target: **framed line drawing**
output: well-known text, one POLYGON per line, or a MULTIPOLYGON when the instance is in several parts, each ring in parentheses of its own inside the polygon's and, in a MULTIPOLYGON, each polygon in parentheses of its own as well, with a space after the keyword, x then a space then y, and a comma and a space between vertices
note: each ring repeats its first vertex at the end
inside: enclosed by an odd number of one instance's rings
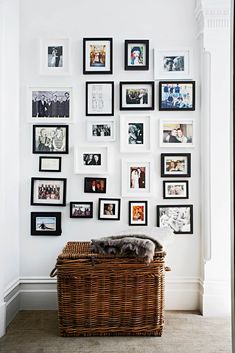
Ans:
POLYGON ((63 178, 47 178, 31 177, 31 205, 42 206, 40 205, 49 206, 66 206, 66 187, 67 179, 63 178))
POLYGON ((173 230, 175 234, 193 234, 193 205, 158 205, 157 208, 157 226, 160 227, 169 227, 173 230))
POLYGON ((113 68, 113 38, 83 38, 83 74, 112 74, 113 68))
POLYGON ((42 172, 61 172, 61 157, 41 156, 39 158, 39 171, 42 172))
POLYGON ((154 81, 146 81, 140 82, 120 82, 120 110, 154 110, 154 81))
POLYGON ((70 44, 68 39, 41 39, 40 44, 41 54, 40 67, 40 71, 42 75, 64 75, 69 74, 70 66, 69 59, 70 61, 70 44))
POLYGON ((147 226, 148 222, 148 202, 146 201, 129 201, 129 225, 132 226, 147 226))
POLYGON ((163 183, 163 198, 166 199, 187 199, 189 198, 188 181, 189 180, 175 180, 171 181, 167 180, 164 180, 163 183))
POLYGON ((193 120, 186 120, 180 119, 176 121, 177 120, 169 120, 161 119, 160 122, 160 130, 159 128, 160 134, 159 139, 161 148, 162 147, 173 147, 177 148, 184 147, 194 147, 194 124, 193 120))
POLYGON ((60 236, 62 232, 61 225, 61 212, 31 212, 31 235, 34 236, 60 236))
POLYGON ((110 142, 115 141, 116 130, 115 127, 115 123, 114 119, 110 120, 92 120, 87 121, 87 140, 91 142, 110 142))
POLYGON ((120 215, 121 209, 120 211, 121 205, 121 199, 115 198, 101 198, 99 199, 98 214, 98 219, 101 220, 116 220, 116 221, 120 220, 120 215))
POLYGON ((125 70, 149 70, 149 40, 125 40, 125 70))
POLYGON ((161 177, 191 177, 191 154, 189 153, 162 153, 161 156, 161 177))
POLYGON ((86 116, 114 116, 114 81, 92 81, 94 82, 88 81, 90 82, 86 82, 86 116))
POLYGON ((93 218, 93 202, 81 201, 73 201, 71 202, 70 203, 70 218, 78 218, 82 219, 89 218, 93 218))
POLYGON ((159 81, 159 111, 195 111, 195 81, 159 81))
POLYGON ((74 170, 75 174, 98 174, 107 173, 108 171, 108 148, 105 146, 82 146, 75 148, 74 155, 74 170))
POLYGON ((33 141, 32 145, 33 149, 33 154, 68 154, 68 135, 69 125, 33 125, 33 141))

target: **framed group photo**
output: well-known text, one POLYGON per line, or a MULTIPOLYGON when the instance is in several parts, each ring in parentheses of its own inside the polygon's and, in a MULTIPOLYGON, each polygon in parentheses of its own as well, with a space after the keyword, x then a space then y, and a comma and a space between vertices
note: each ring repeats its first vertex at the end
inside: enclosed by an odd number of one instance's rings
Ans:
POLYGON ((42 172, 61 172, 61 157, 44 156, 40 156, 39 159, 39 171, 42 172))
POLYGON ((166 199, 187 199, 189 198, 188 181, 186 180, 176 180, 172 181, 166 180, 168 181, 163 181, 163 198, 166 199))
POLYGON ((120 211, 121 205, 121 199, 115 198, 101 198, 99 199, 98 212, 98 219, 101 220, 120 220, 120 215, 121 209, 120 211))
POLYGON ((159 81, 159 110, 162 111, 195 111, 195 81, 159 81))
POLYGON ((191 177, 191 154, 189 153, 162 153, 161 156, 161 177, 191 177))
POLYGON ((125 70, 148 70, 149 68, 149 40, 125 40, 125 70))
POLYGON ((64 75, 69 74, 69 70, 70 62, 69 64, 70 56, 70 45, 68 39, 42 39, 40 44, 41 48, 41 53, 40 70, 42 75, 64 75))
POLYGON ((31 212, 31 235, 36 236, 60 236, 62 232, 61 225, 61 212, 31 212))
POLYGON ((68 135, 69 125, 33 125, 33 154, 68 154, 68 135))
POLYGON ((145 81, 139 82, 136 81, 132 82, 120 82, 120 110, 154 110, 154 93, 155 95, 154 82, 152 81, 145 81))
POLYGON ((148 202, 146 201, 129 201, 129 225, 132 226, 147 226, 148 222, 148 202))
POLYGON ((115 127, 115 123, 114 119, 112 120, 92 120, 87 121, 87 140, 91 142, 111 142, 115 141, 116 133, 115 127))
POLYGON ((90 82, 86 82, 86 116, 114 116, 114 81, 92 81, 94 82, 88 81, 90 82))
POLYGON ((108 148, 105 146, 93 146, 95 147, 90 146, 84 147, 86 146, 80 146, 75 149, 74 158, 74 166, 75 174, 98 174, 107 173, 108 171, 108 148))
POLYGON ((66 186, 67 180, 64 178, 47 178, 31 177, 31 205, 35 205, 42 206, 40 205, 49 206, 66 206, 66 186))
POLYGON ((113 53, 113 38, 83 38, 83 74, 112 74, 113 68, 113 59, 112 61, 113 53))
POLYGON ((192 234, 193 232, 193 205, 161 205, 157 206, 157 226, 162 228, 163 227, 167 227, 171 228, 174 232, 176 234, 192 234))
POLYGON ((164 119, 160 120, 160 134, 159 139, 161 148, 162 147, 193 147, 194 145, 194 127, 193 120, 162 120, 164 119))
POLYGON ((84 193, 106 193, 106 178, 90 177, 85 177, 84 180, 84 193))
POLYGON ((93 202, 81 201, 73 201, 71 202, 70 203, 70 218, 78 218, 82 219, 87 218, 93 218, 93 202))

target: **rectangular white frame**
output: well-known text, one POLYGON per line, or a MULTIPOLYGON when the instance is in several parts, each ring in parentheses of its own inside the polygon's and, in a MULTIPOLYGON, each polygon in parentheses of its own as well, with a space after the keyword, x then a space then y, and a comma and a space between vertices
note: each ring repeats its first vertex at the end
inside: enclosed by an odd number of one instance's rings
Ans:
POLYGON ((110 119, 108 120, 89 120, 88 119, 86 128, 87 132, 87 140, 91 142, 110 142, 115 141, 116 135, 116 126, 115 121, 114 119, 110 119), (107 124, 111 124, 111 136, 93 136, 92 133, 92 125, 104 125, 107 124))
POLYGON ((48 39, 41 39, 40 42, 40 74, 43 75, 53 75, 57 76, 58 75, 69 75, 70 73, 70 43, 69 39, 65 38, 50 38, 52 39, 46 38, 48 39), (48 64, 48 48, 49 46, 53 47, 54 46, 63 46, 63 67, 49 67, 48 64))
POLYGON ((108 171, 108 147, 104 146, 92 146, 88 145, 90 146, 78 146, 78 147, 74 149, 74 173, 77 174, 106 174, 108 171), (100 158, 104 160, 104 163, 101 165, 92 165, 88 166, 84 165, 83 160, 83 154, 101 154, 103 157, 100 158))
POLYGON ((189 147, 187 148, 194 147, 195 145, 195 130, 194 121, 192 120, 186 120, 182 119, 174 120, 166 119, 162 119, 160 120, 159 135, 160 147, 172 148, 172 147, 176 148, 189 147), (193 134, 192 139, 192 143, 180 143, 173 143, 163 142, 163 128, 164 124, 188 124, 192 125, 193 134))

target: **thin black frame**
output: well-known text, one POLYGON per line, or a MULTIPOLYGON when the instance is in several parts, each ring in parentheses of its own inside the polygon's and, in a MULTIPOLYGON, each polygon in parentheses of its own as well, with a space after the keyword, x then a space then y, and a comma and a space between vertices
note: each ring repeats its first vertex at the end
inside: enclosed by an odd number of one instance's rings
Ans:
POLYGON ((125 40, 125 49, 124 54, 125 70, 136 70, 140 71, 145 70, 149 70, 149 40, 125 40), (139 44, 143 43, 145 45, 146 55, 146 64, 144 65, 128 65, 128 48, 129 44, 133 44, 135 43, 139 44))
POLYGON ((162 153, 161 156, 161 177, 181 177, 179 178, 186 177, 191 177, 191 153, 162 153), (175 173, 166 174, 164 171, 164 167, 165 163, 164 164, 165 158, 166 157, 171 157, 169 156, 175 157, 179 156, 182 157, 186 157, 187 159, 187 173, 183 174, 179 174, 175 173))
MULTIPOLYGON (((178 232, 174 231, 174 234, 193 234, 193 205, 191 204, 187 204, 183 205, 157 205, 157 227, 159 227, 160 226, 159 213, 160 208, 184 208, 189 207, 190 211, 190 231, 184 232, 178 232)), ((171 229, 170 226, 169 228, 171 229)))
POLYGON ((86 116, 114 116, 114 81, 87 81, 86 84, 86 93, 85 100, 86 98, 85 105, 85 112, 86 116), (111 96, 111 113, 106 113, 108 114, 102 113, 89 113, 88 110, 88 86, 91 84, 111 84, 112 89, 111 96))
POLYGON ((93 218, 93 202, 81 201, 71 201, 70 204, 70 218, 89 219, 87 218, 93 218), (84 204, 82 205, 86 204, 90 206, 90 210, 91 212, 90 216, 74 216, 72 213, 73 205, 76 204, 84 204))
POLYGON ((120 110, 126 110, 137 111, 150 110, 154 110, 155 104, 155 85, 154 81, 120 81, 120 88, 119 92, 120 98, 120 110), (151 106, 149 107, 141 106, 143 107, 123 107, 122 104, 123 104, 122 99, 122 94, 123 86, 126 85, 140 85, 143 84, 147 84, 151 86, 152 92, 152 99, 151 106))
POLYGON ((59 236, 62 234, 61 223, 61 212, 31 212, 31 236, 59 236), (56 231, 47 231, 49 230, 41 231, 37 231, 36 228, 36 218, 39 217, 56 217, 56 231))
POLYGON ((109 38, 83 38, 83 74, 102 74, 100 75, 107 74, 112 74, 113 72, 113 38, 107 37, 109 38), (97 71, 93 70, 89 71, 86 70, 86 42, 88 41, 109 41, 110 43, 110 70, 106 70, 102 71, 102 70, 97 71))
POLYGON ((163 181, 163 199, 188 199, 189 197, 189 184, 188 180, 165 180, 167 181, 163 181), (167 183, 185 183, 186 185, 186 196, 184 197, 178 197, 170 196, 172 197, 167 197, 165 191, 165 187, 167 183))
POLYGON ((84 193, 91 193, 95 194, 100 193, 106 193, 106 184, 107 178, 91 177, 85 177, 84 180, 84 193), (104 191, 87 191, 87 187, 86 183, 89 181, 94 180, 98 180, 96 179, 103 180, 104 182, 104 191))
POLYGON ((66 193, 67 179, 65 178, 50 178, 36 177, 32 177, 31 180, 31 199, 30 204, 34 206, 66 206, 66 193), (35 202, 34 201, 34 183, 36 180, 40 180, 51 181, 49 180, 58 181, 62 181, 63 183, 63 193, 62 202, 57 204, 46 202, 39 203, 35 202))
POLYGON ((61 172, 61 162, 62 158, 61 157, 45 156, 39 156, 39 171, 42 172, 61 172), (58 159, 59 161, 59 166, 58 170, 46 169, 42 169, 42 159, 58 159))
POLYGON ((99 198, 98 211, 98 220, 116 221, 120 220, 121 203, 121 199, 119 198, 99 198), (117 218, 102 218, 100 214, 101 208, 101 202, 105 200, 110 201, 118 201, 118 207, 117 218))
POLYGON ((43 125, 33 125, 33 134, 32 149, 32 153, 35 154, 68 154, 69 152, 69 145, 68 141, 69 135, 69 125, 48 124, 47 124, 43 125), (65 151, 37 151, 36 148, 36 143, 35 139, 36 135, 36 128, 59 128, 65 128, 66 135, 65 136, 66 141, 65 142, 65 151))
POLYGON ((195 111, 195 81, 186 81, 176 80, 172 81, 168 80, 170 81, 159 81, 159 111, 195 111), (165 84, 191 84, 192 86, 192 107, 190 108, 162 108, 162 85, 165 84))
POLYGON ((148 201, 129 201, 129 226, 147 226, 148 224, 148 201), (144 203, 145 205, 145 221, 144 223, 136 224, 131 223, 131 208, 132 204, 138 204, 140 203, 144 203))

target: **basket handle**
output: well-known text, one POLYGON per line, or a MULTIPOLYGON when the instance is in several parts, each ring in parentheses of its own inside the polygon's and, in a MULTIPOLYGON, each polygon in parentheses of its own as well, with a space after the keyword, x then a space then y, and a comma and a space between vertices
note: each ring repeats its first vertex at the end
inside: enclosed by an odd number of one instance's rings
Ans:
POLYGON ((54 277, 57 276, 57 269, 55 266, 54 269, 51 271, 50 276, 50 277, 54 277))
POLYGON ((167 266, 165 266, 165 270, 166 272, 170 272, 171 270, 171 268, 167 266))

